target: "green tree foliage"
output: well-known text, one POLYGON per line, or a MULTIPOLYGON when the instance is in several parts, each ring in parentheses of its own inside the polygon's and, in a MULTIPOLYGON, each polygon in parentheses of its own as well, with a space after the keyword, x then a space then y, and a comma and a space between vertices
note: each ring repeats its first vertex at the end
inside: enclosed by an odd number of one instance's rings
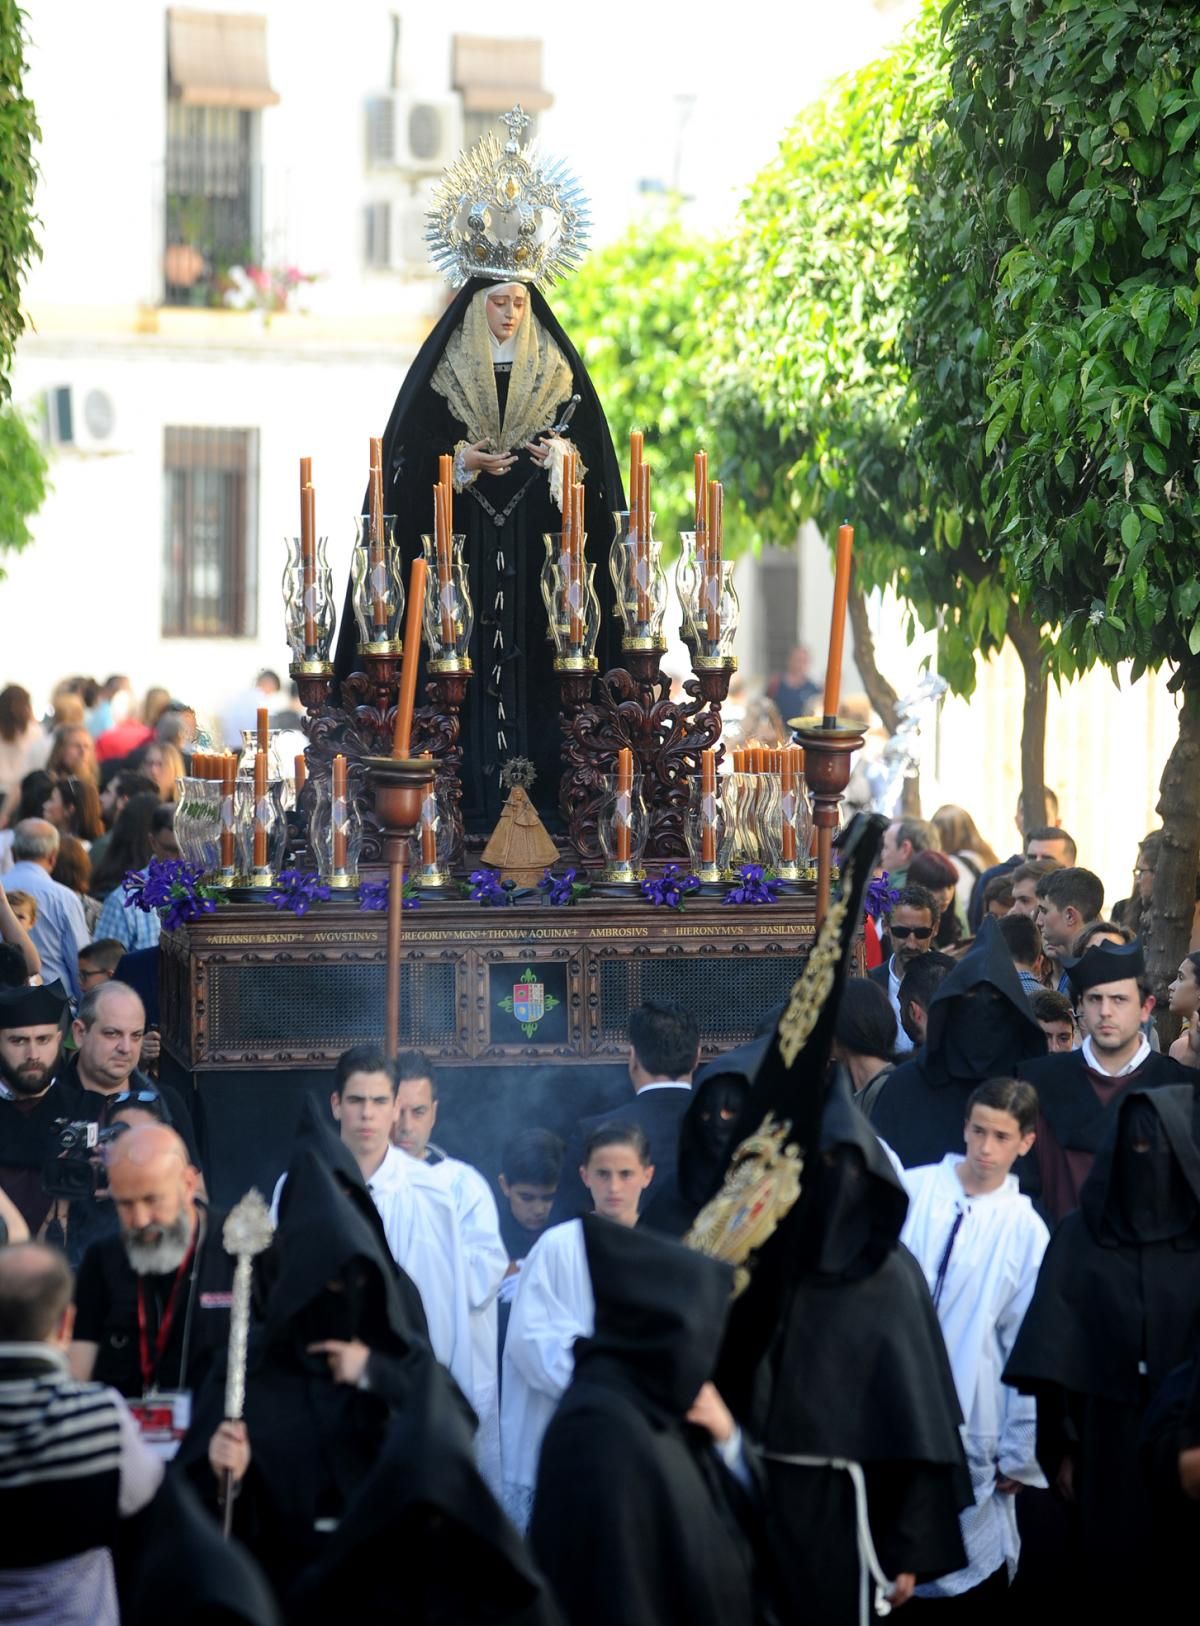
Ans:
MULTIPOLYGON (((554 309, 583 355, 604 406, 619 459, 626 470, 629 432, 638 427, 645 435, 645 456, 652 469, 652 503, 657 515, 656 530, 670 553, 678 548, 678 531, 692 528, 694 516, 693 454, 705 448, 708 431, 706 392, 711 355, 706 316, 711 294, 714 246, 689 234, 675 218, 656 224, 638 223, 613 245, 591 255, 579 272, 554 295, 554 309)), ((726 529, 730 556, 745 537, 727 489, 726 529)))
POLYGON ((24 547, 31 539, 27 518, 40 507, 46 491, 46 462, 40 447, 24 419, 10 406, 12 354, 25 325, 21 304, 21 282, 34 258, 40 254, 35 234, 34 197, 36 178, 33 145, 40 135, 32 103, 23 93, 24 59, 23 15, 13 0, 0 0, 0 549, 24 547))
POLYGON ((21 282, 35 256, 41 255, 34 232, 34 195, 37 175, 32 146, 40 136, 33 105, 22 91, 25 68, 23 14, 13 0, 0 0, 0 402, 10 396, 10 373, 14 347, 25 326, 21 306, 21 282))
POLYGON ((1200 238, 1200 13, 1188 0, 1030 3, 1026 0, 958 0, 948 9, 951 95, 945 118, 963 156, 960 228, 978 248, 970 298, 996 313, 987 388, 985 512, 1040 615, 1063 629, 1045 653, 1051 671, 1064 675, 1129 659, 1135 675, 1168 662, 1176 668, 1172 686, 1183 691, 1179 741, 1162 783, 1163 851, 1156 874, 1152 965, 1161 983, 1187 945, 1200 835, 1200 505, 1196 446, 1200 238))

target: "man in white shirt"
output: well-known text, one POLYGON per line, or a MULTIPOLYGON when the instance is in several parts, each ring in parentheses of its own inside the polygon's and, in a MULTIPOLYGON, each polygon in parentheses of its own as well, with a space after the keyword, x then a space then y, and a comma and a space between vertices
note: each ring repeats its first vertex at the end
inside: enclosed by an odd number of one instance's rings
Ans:
MULTIPOLYGON (((472 1404, 473 1363, 468 1308, 467 1272, 455 1208, 447 1190, 389 1142, 396 1115, 395 1067, 378 1047, 362 1044, 342 1053, 335 1070, 331 1107, 342 1141, 355 1160, 380 1217, 392 1256, 418 1289, 427 1318, 430 1343, 436 1357, 450 1371, 472 1404)), ((276 1184, 272 1207, 276 1215, 286 1174, 276 1184)))
MULTIPOLYGON (((549 1228, 529 1252, 522 1269, 512 1309, 504 1351, 501 1414, 504 1508, 521 1531, 526 1530, 531 1513, 542 1439, 558 1402, 572 1378, 576 1338, 591 1336, 594 1323, 594 1303, 580 1218, 549 1228)), ((646 1137, 636 1125, 611 1125, 594 1130, 586 1146, 579 1174, 598 1214, 625 1226, 637 1225, 639 1200, 654 1178, 646 1137)))
POLYGON ((486 1179, 471 1164, 448 1156, 429 1139, 437 1122, 438 1099, 436 1075, 431 1061, 419 1051, 409 1051, 397 1056, 393 1069, 397 1081, 395 1115, 391 1132, 392 1145, 419 1165, 425 1177, 447 1193, 453 1203, 466 1270, 471 1349, 471 1377, 468 1392, 478 1417, 477 1460, 482 1475, 496 1492, 500 1489, 500 1455, 498 1385, 498 1291, 508 1269, 508 1253, 501 1236, 496 1201, 486 1179))
POLYGON ((1017 1568, 1020 1549, 1014 1502, 1022 1486, 1045 1486, 1035 1455, 1036 1414, 1034 1400, 1003 1384, 1001 1377, 1030 1301, 1050 1234, 1010 1170, 1034 1144, 1038 1110, 1037 1093, 1025 1082, 999 1078, 981 1085, 968 1097, 965 1127, 966 1155, 948 1153, 938 1164, 900 1171, 911 1201, 901 1238, 920 1263, 934 1299, 964 1418, 964 1443, 976 1504, 959 1516, 968 1567, 916 1588, 919 1597, 947 1599, 971 1595, 981 1609, 1001 1608, 1017 1568))

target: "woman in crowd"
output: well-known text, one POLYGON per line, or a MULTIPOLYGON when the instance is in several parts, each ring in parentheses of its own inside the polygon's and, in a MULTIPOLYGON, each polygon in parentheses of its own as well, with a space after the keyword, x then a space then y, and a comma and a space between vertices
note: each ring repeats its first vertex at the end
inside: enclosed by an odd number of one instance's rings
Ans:
POLYGON ((174 745, 156 740, 149 743, 140 751, 133 754, 130 763, 153 780, 158 787, 161 801, 174 803, 178 797, 178 782, 185 772, 182 756, 174 745))
POLYGON ((59 830, 61 836, 75 836, 88 847, 104 833, 104 827, 99 796, 96 786, 88 780, 70 776, 58 780, 53 783, 43 805, 42 816, 59 830))
POLYGON ((1168 987, 1169 1011, 1183 1019, 1183 1031, 1170 1047, 1169 1056, 1188 1065, 1200 1065, 1200 952, 1189 952, 1181 962, 1176 977, 1168 987))
POLYGON ((963 936, 964 923, 960 910, 957 893, 958 873, 951 858, 944 852, 929 850, 918 853, 910 865, 907 874, 907 884, 925 887, 934 897, 940 912, 940 919, 933 941, 934 949, 946 950, 959 942, 963 936))
POLYGON ((143 870, 151 857, 150 834, 154 814, 160 804, 157 794, 141 793, 131 798, 118 816, 101 862, 92 876, 92 894, 100 903, 119 886, 127 872, 143 870))
POLYGON ((965 920, 975 882, 983 872, 999 864, 1000 859, 980 834, 969 812, 955 804, 944 804, 935 811, 931 821, 939 834, 942 852, 950 857, 957 873, 956 890, 959 912, 965 920))
POLYGON ((7 685, 0 693, 0 811, 16 798, 21 781, 32 770, 43 766, 50 751, 50 741, 34 717, 31 698, 27 690, 17 685, 7 685))
POLYGON ((101 905, 100 900, 90 895, 91 863, 87 849, 80 839, 69 833, 60 835, 60 846, 51 879, 73 891, 80 897, 88 930, 94 936, 101 905))

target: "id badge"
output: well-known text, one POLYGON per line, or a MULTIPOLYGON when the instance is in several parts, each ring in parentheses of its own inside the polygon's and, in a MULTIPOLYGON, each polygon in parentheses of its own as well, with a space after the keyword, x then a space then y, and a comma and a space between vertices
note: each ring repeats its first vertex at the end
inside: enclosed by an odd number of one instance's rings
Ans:
POLYGON ((173 1459, 191 1423, 192 1397, 189 1391, 160 1391, 126 1403, 137 1422, 143 1439, 149 1448, 165 1462, 173 1459))

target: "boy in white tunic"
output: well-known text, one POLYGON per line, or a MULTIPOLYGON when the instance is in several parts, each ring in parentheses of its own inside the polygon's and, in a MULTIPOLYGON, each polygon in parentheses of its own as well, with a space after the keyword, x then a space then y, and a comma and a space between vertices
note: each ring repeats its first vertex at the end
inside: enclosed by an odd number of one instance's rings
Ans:
POLYGON ((1016 1160, 1033 1146, 1038 1107, 1035 1090, 1021 1080, 996 1079, 979 1086, 967 1100, 966 1155, 947 1154, 940 1163, 901 1171, 911 1203, 901 1237, 924 1270, 941 1325, 964 1418, 964 1442, 976 1504, 961 1515, 962 1534, 969 1560, 967 1568, 917 1588, 918 1599, 975 1599, 981 1620, 1003 1600, 1017 1567, 1019 1548, 1014 1500, 1022 1485, 1045 1486, 1035 1455, 1035 1404, 1002 1383, 1001 1376, 1032 1295, 1049 1233, 1010 1171, 1016 1160))
MULTIPOLYGON (((580 1219, 572 1219, 548 1229, 529 1252, 520 1274, 504 1349, 501 1394, 501 1444, 504 1509, 523 1532, 528 1527, 543 1436, 560 1399, 572 1379, 575 1341, 593 1333, 595 1308, 580 1219)), ((579 1173, 592 1198, 596 1213, 631 1228, 637 1224, 639 1198, 655 1175, 645 1134, 638 1125, 613 1123, 596 1130, 587 1140, 579 1173)))

